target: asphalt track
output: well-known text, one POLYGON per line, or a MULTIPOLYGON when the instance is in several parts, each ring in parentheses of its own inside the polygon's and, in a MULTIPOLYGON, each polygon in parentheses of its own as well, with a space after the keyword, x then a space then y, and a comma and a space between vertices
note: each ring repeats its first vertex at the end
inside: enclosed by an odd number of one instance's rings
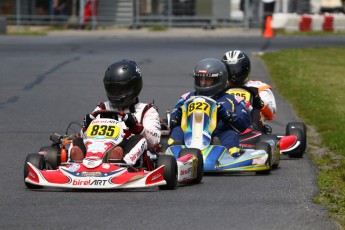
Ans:
MULTIPOLYGON (((252 78, 261 80, 271 83, 264 65, 252 52, 269 51, 290 48, 324 46, 345 46, 345 36, 327 37, 279 37, 267 40, 258 36, 180 37, 163 36, 159 37, 130 37, 114 35, 113 36, 74 36, 22 37, 0 36, 0 155, 1 180, 0 199, 1 212, 0 219, 0 229, 212 229, 338 229, 337 225, 330 219, 324 207, 313 203, 313 197, 318 191, 316 184, 316 171, 307 152, 302 159, 290 159, 284 156, 279 167, 268 176, 259 176, 252 174, 205 176, 201 184, 193 186, 179 186, 175 191, 161 191, 155 188, 134 190, 117 190, 107 191, 81 190, 77 191, 52 189, 38 190, 27 190, 23 182, 23 170, 24 160, 27 154, 38 150, 40 146, 49 145, 49 135, 54 132, 63 133, 70 121, 80 121, 84 115, 94 109, 97 103, 105 99, 105 95, 102 85, 102 78, 107 66, 113 62, 125 58, 136 60, 145 78, 141 101, 154 101, 163 117, 166 110, 172 108, 181 94, 192 89, 192 81, 191 72, 196 62, 207 57, 220 57, 226 50, 241 49, 250 54, 252 58, 252 78)), ((284 133, 286 122, 299 120, 288 103, 276 93, 278 108, 277 119, 271 124, 276 133, 284 133)))

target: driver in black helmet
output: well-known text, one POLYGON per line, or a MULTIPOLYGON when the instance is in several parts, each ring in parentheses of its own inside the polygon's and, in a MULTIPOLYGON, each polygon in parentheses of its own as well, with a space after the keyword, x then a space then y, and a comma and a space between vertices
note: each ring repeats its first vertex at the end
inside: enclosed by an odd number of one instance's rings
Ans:
MULTIPOLYGON (((158 111, 154 105, 140 102, 138 98, 143 85, 141 72, 136 63, 130 60, 124 60, 114 63, 107 68, 103 81, 106 93, 109 100, 101 103, 96 107, 94 111, 102 110, 123 112, 123 118, 125 129, 125 141, 111 151, 109 158, 119 158, 119 156, 124 155, 123 159, 127 164, 135 166, 142 153, 147 149, 154 148, 160 141, 161 132, 160 127, 160 119, 158 111)), ((82 137, 74 140, 70 148, 70 156, 71 160, 79 160, 83 159, 86 151, 82 137)), ((94 117, 90 113, 85 116, 82 133, 84 133, 94 117)))
POLYGON ((171 145, 183 143, 184 139, 183 131, 180 126, 182 113, 181 107, 184 103, 184 101, 196 95, 201 95, 211 97, 217 102, 218 108, 218 118, 217 126, 213 134, 213 135, 218 137, 222 145, 228 149, 231 156, 238 157, 240 152, 239 145, 239 140, 238 133, 240 133, 247 129, 250 125, 250 118, 246 111, 244 104, 236 100, 234 96, 226 93, 226 90, 228 86, 226 66, 220 60, 213 58, 207 58, 198 62, 194 69, 193 78, 194 76, 194 85, 195 91, 183 94, 171 114, 170 124, 171 134, 167 144, 171 145))

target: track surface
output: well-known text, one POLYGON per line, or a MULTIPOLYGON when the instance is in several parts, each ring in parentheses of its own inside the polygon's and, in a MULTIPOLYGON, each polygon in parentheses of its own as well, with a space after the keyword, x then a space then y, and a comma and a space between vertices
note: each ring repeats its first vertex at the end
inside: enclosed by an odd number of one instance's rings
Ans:
MULTIPOLYGON (((154 101, 159 109, 161 116, 165 116, 165 111, 173 107, 181 94, 193 88, 191 72, 196 62, 207 57, 220 57, 226 51, 232 49, 241 49, 248 53, 298 47, 325 46, 344 46, 344 37, 318 37, 276 38, 267 41, 259 37, 179 38, 125 38, 113 36, 73 37, 8 37, 0 37, 0 127, 1 179, 0 202, 1 209, 0 222, 0 229, 321 229, 337 229, 337 225, 329 219, 327 211, 323 207, 313 203, 313 196, 318 192, 316 184, 316 172, 307 152, 303 159, 291 159, 284 157, 279 169, 275 170, 268 176, 259 176, 248 174, 205 176, 202 184, 194 186, 179 186, 175 191, 160 191, 156 188, 135 190, 97 191, 78 191, 50 189, 33 191, 26 189, 23 182, 23 170, 24 160, 27 154, 38 150, 40 146, 49 145, 49 137, 52 132, 64 133, 69 121, 81 121, 83 116, 94 109, 97 103, 105 99, 102 80, 106 67, 115 61, 125 58, 134 59, 140 67, 144 77, 144 86, 141 97, 142 101, 154 101)), ((298 121, 290 106, 275 91, 278 107, 277 119, 271 124, 275 133, 284 133, 286 123, 290 121, 298 121)), ((263 63, 256 57, 252 55, 252 79, 259 79, 271 83, 263 63)))

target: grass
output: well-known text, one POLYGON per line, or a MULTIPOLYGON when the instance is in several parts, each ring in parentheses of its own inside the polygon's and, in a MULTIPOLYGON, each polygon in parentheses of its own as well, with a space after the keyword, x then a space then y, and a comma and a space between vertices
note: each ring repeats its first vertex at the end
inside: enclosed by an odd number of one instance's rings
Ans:
POLYGON ((168 29, 168 27, 166 26, 161 25, 163 26, 154 26, 148 27, 149 31, 167 31, 168 29))
POLYGON ((315 198, 315 202, 326 206, 330 213, 330 216, 336 219, 343 228, 345 228, 345 115, 345 78, 344 74, 345 66, 345 46, 341 48, 317 48, 295 49, 266 53, 262 57, 268 69, 273 81, 281 95, 287 100, 291 102, 299 117, 302 118, 308 127, 308 132, 315 129, 318 135, 310 137, 308 133, 308 152, 311 153, 313 161, 318 167, 318 183, 320 190, 320 194, 315 198), (319 136, 320 140, 314 139, 319 136))

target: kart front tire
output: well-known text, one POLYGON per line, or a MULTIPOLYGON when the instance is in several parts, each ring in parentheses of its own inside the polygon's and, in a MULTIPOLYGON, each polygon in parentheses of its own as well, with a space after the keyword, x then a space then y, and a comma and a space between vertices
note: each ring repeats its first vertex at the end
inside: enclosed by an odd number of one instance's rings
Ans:
POLYGON ((43 155, 36 153, 31 153, 33 154, 28 154, 25 160, 24 169, 24 182, 27 188, 32 189, 38 189, 42 188, 42 186, 36 185, 29 183, 25 182, 25 179, 28 175, 29 171, 27 162, 29 162, 37 168, 41 170, 45 169, 45 160, 43 155))
POLYGON ((60 150, 58 147, 54 146, 44 146, 39 149, 40 153, 42 151, 46 152, 46 153, 45 157, 48 164, 50 167, 49 169, 50 169, 54 170, 58 168, 58 167, 61 163, 60 156, 60 150))
POLYGON ((201 149, 193 148, 184 148, 186 149, 181 149, 181 151, 179 153, 179 158, 188 154, 192 154, 197 157, 197 174, 195 179, 193 179, 191 183, 195 184, 199 184, 202 180, 203 176, 203 170, 204 166, 203 161, 203 156, 200 150, 201 149))
MULTIPOLYGON (((259 137, 260 142, 266 142, 272 140, 275 144, 279 139, 277 135, 268 134, 264 134, 259 137)), ((277 153, 274 152, 275 155, 274 158, 276 160, 272 160, 275 162, 271 162, 272 164, 272 169, 274 169, 278 168, 278 167, 280 163, 280 154, 279 152, 277 153)), ((280 150, 277 150, 277 146, 276 149, 276 151, 278 151, 280 150)), ((273 159, 273 155, 272 158, 273 159)))
POLYGON ((167 184, 165 185, 160 185, 159 188, 161 190, 174 190, 177 184, 177 163, 175 157, 171 155, 160 155, 158 158, 157 167, 164 165, 163 177, 167 184))
POLYGON ((255 150, 263 150, 267 152, 268 154, 268 161, 269 169, 260 171, 257 171, 256 174, 261 175, 269 175, 272 167, 271 163, 272 153, 271 145, 269 143, 265 142, 259 142, 255 144, 255 150))
POLYGON ((302 122, 291 122, 287 124, 286 129, 286 135, 295 135, 297 136, 297 140, 300 141, 300 145, 296 149, 289 152, 289 156, 292 158, 302 158, 303 155, 306 149, 307 141, 307 134, 306 125, 302 122))

